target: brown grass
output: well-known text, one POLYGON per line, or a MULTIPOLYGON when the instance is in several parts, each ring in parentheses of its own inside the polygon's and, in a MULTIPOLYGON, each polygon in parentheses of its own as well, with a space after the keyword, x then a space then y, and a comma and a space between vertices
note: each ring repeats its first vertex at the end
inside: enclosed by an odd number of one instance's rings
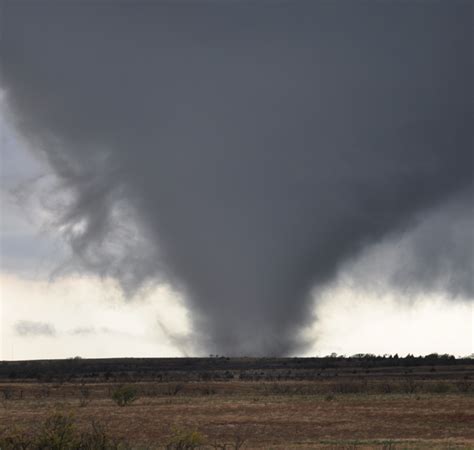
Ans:
POLYGON ((92 421, 101 422, 113 438, 124 438, 134 446, 146 446, 157 448, 170 439, 174 429, 198 430, 209 443, 236 442, 238 435, 245 440, 244 448, 276 448, 280 449, 303 448, 383 448, 387 449, 416 448, 474 448, 474 395, 460 392, 382 394, 364 384, 365 388, 347 388, 324 382, 287 382, 273 383, 231 381, 227 382, 187 382, 176 392, 171 383, 133 383, 139 397, 136 402, 126 407, 118 407, 110 396, 117 385, 110 383, 65 383, 59 384, 37 383, 0 383, 0 392, 8 390, 8 399, 0 397, 0 431, 16 428, 31 430, 53 413, 59 411, 72 414, 79 429, 86 429, 92 421), (86 405, 81 399, 85 388, 88 393, 86 405))

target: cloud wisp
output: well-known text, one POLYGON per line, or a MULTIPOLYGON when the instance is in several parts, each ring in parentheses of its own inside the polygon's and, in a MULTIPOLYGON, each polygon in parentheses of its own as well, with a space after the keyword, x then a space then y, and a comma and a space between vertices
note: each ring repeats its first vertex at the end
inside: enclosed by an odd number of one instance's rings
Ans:
POLYGON ((23 337, 32 336, 41 336, 54 337, 56 334, 56 329, 51 323, 33 321, 25 320, 21 320, 16 323, 14 327, 16 334, 23 337))

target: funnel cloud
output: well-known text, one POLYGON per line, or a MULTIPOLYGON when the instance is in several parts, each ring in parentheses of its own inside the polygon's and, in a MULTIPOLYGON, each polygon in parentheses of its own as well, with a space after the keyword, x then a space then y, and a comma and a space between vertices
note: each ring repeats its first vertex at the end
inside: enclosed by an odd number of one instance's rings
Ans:
MULTIPOLYGON (((68 241, 81 268, 116 278, 130 297, 148 283, 166 282, 182 293, 192 311, 197 345, 201 351, 232 355, 283 355, 298 352, 305 346, 299 331, 311 320, 312 292, 332 280, 343 265, 387 236, 408 230, 419 217, 455 198, 472 199, 473 159, 473 7, 471 1, 395 2, 361 1, 198 1, 194 2, 2 1, 1 86, 17 126, 54 170, 67 201, 56 202, 57 226, 68 241)), ((413 259, 420 268, 436 243, 425 237, 413 259)), ((423 272, 423 287, 439 275, 439 266, 423 272)), ((436 250, 440 262, 453 251, 436 250)), ((472 252, 462 256, 472 269, 472 252)), ((405 283, 416 282, 407 275, 396 278, 405 283)), ((461 290, 472 296, 472 283, 461 290)))

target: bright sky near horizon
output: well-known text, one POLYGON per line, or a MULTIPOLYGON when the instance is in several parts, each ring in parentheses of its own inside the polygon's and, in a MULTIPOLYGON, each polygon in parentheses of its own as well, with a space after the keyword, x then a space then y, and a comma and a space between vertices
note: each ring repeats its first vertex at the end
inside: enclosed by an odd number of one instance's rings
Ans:
MULTIPOLYGON (((3 273, 0 278, 1 318, 1 334, 0 359, 7 360, 83 357, 154 357, 187 355, 185 338, 190 326, 188 312, 178 297, 164 286, 138 300, 126 301, 113 283, 90 278, 69 277, 53 281, 26 279, 16 275, 3 273), (182 337, 181 346, 176 340, 182 337)), ((319 303, 316 311, 318 319, 306 333, 313 338, 313 344, 303 356, 327 355, 334 352, 347 355, 359 353, 390 354, 411 354, 447 353, 463 357, 473 352, 473 306, 468 303, 454 303, 442 298, 419 299, 412 305, 402 305, 394 298, 368 298, 341 289, 336 295, 319 303)))

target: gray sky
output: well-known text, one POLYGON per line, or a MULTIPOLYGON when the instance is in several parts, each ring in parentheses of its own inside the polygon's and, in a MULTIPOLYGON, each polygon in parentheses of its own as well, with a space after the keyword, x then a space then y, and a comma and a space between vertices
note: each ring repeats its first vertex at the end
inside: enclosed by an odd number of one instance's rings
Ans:
MULTIPOLYGON (((399 299, 400 314, 413 301, 446 303, 446 308, 469 308, 473 295, 472 127, 473 118, 472 3, 466 1, 424 2, 89 2, 16 2, 2 1, 1 80, 4 113, 2 161, 2 193, 2 271, 24 277, 34 272, 56 284, 68 279, 103 279, 119 285, 128 308, 149 297, 150 290, 167 285, 187 315, 188 353, 267 354, 300 354, 314 349, 316 336, 324 341, 315 325, 331 295, 343 305, 351 291, 356 304, 363 292, 368 305, 373 297, 399 299), (38 271, 47 254, 47 270, 38 271), (17 181, 21 188, 11 192, 17 181)), ((59 330, 60 326, 23 317, 10 326, 14 330, 59 330)), ((156 328, 174 342, 187 342, 168 325, 165 312, 156 328)), ((97 332, 110 326, 81 324, 79 329, 97 332)), ((57 331, 44 337, 62 339, 57 331)))

